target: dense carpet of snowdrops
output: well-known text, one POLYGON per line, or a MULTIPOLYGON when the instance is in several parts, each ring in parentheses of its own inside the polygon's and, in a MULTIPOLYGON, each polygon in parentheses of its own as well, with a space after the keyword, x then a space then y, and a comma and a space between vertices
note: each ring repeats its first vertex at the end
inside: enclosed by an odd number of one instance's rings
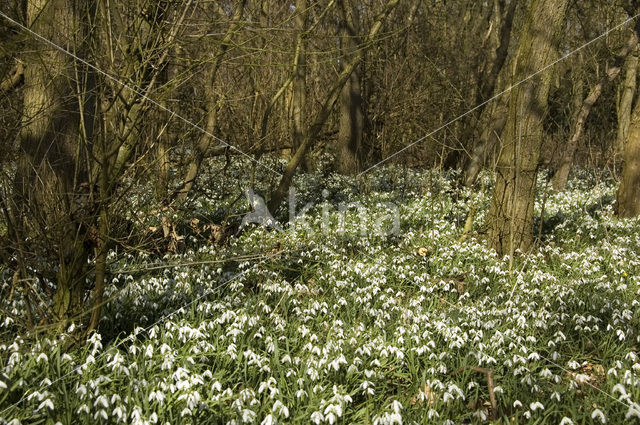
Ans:
MULTIPOLYGON (((456 189, 454 176, 385 167, 362 181, 331 175, 307 175, 296 181, 298 211, 309 204, 305 216, 277 231, 253 226, 223 248, 192 241, 186 253, 163 259, 168 267, 144 271, 145 267, 158 264, 158 258, 112 254, 110 300, 99 333, 81 347, 65 354, 56 340, 14 337, 0 345, 0 423, 119 423, 144 424, 189 423, 270 424, 283 423, 342 424, 483 423, 494 416, 504 423, 582 424, 634 422, 640 418, 640 366, 637 349, 640 338, 640 222, 613 218, 614 183, 580 172, 563 194, 552 193, 541 175, 536 211, 539 246, 528 256, 501 259, 484 247, 483 226, 490 199, 491 178, 484 176, 479 190, 456 189), (460 237, 468 210, 477 207, 473 234, 462 243, 460 237), (359 208, 339 208, 340 203, 351 202, 359 208), (491 407, 490 392, 494 392, 498 409, 491 407), (397 213, 399 229, 390 232, 397 213)), ((210 196, 194 200, 192 209, 208 213, 226 202, 233 189, 226 181, 236 177, 241 186, 240 168, 223 177, 210 176, 206 183, 210 196)), ((8 336, 15 324, 7 317, 0 326, 8 336)), ((19 312, 19 300, 2 307, 19 312)))

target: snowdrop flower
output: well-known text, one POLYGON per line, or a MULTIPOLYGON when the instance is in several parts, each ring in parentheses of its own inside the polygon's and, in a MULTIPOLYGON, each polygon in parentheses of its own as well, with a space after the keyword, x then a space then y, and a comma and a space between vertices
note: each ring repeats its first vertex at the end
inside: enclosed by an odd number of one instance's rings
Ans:
POLYGON ((126 419, 126 416, 124 412, 123 411, 122 407, 118 406, 112 412, 114 416, 118 419, 118 422, 123 421, 123 423, 126 419))
POLYGON ((571 419, 567 417, 563 417, 559 425, 574 425, 574 423, 571 419))
POLYGON ((276 400, 272 407, 272 411, 276 412, 279 416, 283 416, 286 418, 290 417, 289 416, 289 410, 280 400, 276 400))
POLYGON ((310 418, 311 420, 314 424, 318 425, 324 421, 324 416, 320 411, 316 411, 312 413, 310 418))
POLYGON ((626 420, 634 417, 639 418, 640 418, 640 407, 637 403, 633 402, 629 407, 629 408, 625 416, 626 420))
POLYGON ((580 383, 581 384, 586 384, 592 379, 589 375, 583 374, 576 374, 575 377, 576 382, 580 383))
POLYGON ((399 413, 386 413, 380 417, 378 416, 374 417, 373 425, 402 425, 402 418, 399 413))
POLYGON ((244 409, 242 412, 242 419, 243 423, 252 423, 254 422, 257 415, 254 411, 248 409, 244 409))
POLYGON ((101 409, 95 413, 93 417, 95 421, 99 417, 103 420, 107 420, 108 418, 108 416, 105 410, 103 409, 101 409))
POLYGON ((103 395, 100 395, 94 402, 94 407, 101 406, 106 409, 109 405, 107 397, 103 395))
POLYGON ((567 363, 567 364, 569 368, 575 370, 579 368, 580 368, 580 363, 574 360, 572 360, 567 363))
POLYGON ((597 418, 599 419, 602 424, 604 424, 606 423, 606 419, 604 414, 603 413, 600 409, 596 409, 592 412, 591 417, 591 418, 595 420, 597 418))
POLYGON ((484 421, 487 419, 487 415, 485 410, 478 410, 473 413, 473 416, 480 421, 484 421))
POLYGON ((324 413, 324 415, 327 421, 331 424, 335 423, 338 420, 336 419, 342 416, 342 407, 339 405, 330 404, 325 408, 324 413))
POLYGON ((374 384, 372 382, 365 380, 360 386, 363 391, 362 392, 363 395, 367 394, 370 395, 374 395, 375 392, 373 388, 374 384))
POLYGON ((627 395, 626 389, 623 384, 617 383, 612 389, 612 393, 614 396, 617 392, 620 393, 621 397, 619 398, 624 398, 624 399, 628 398, 628 393, 627 395))
POLYGON ((533 411, 537 411, 538 409, 543 410, 544 410, 544 405, 538 401, 535 402, 530 404, 530 410, 533 411))
POLYGON ((274 414, 270 414, 265 417, 265 418, 261 423, 261 425, 275 425, 278 423, 276 418, 272 415, 274 414))
POLYGON ((42 401, 36 410, 37 411, 41 410, 46 407, 48 409, 52 411, 54 410, 54 406, 52 401, 50 400, 52 399, 47 399, 43 401, 42 401))
POLYGON ((448 391, 452 392, 457 394, 457 398, 459 398, 463 400, 465 400, 465 397, 462 391, 457 385, 453 384, 449 384, 448 389, 448 391))

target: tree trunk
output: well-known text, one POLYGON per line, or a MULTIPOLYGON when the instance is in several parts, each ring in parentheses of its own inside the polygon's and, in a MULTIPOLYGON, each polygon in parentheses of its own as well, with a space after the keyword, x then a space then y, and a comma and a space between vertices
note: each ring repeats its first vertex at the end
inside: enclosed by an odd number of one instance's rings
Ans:
POLYGON ((575 153, 577 149, 578 143, 583 133, 585 124, 588 117, 593 106, 600 96, 605 85, 613 80, 619 75, 626 57, 635 50, 638 43, 640 31, 640 20, 637 19, 634 31, 625 47, 615 59, 613 64, 608 68, 606 73, 596 85, 592 87, 588 95, 585 99, 579 113, 573 126, 573 133, 567 144, 558 168, 553 178, 553 186, 555 190, 562 191, 565 189, 575 153))
POLYGON ((634 217, 640 215, 640 102, 637 102, 632 115, 624 150, 623 159, 621 180, 617 195, 617 215, 621 218, 634 217))
MULTIPOLYGON (((95 274, 93 294, 93 306, 87 331, 87 333, 97 330, 100 322, 102 308, 104 303, 103 299, 106 282, 106 275, 107 259, 109 244, 109 216, 108 212, 109 186, 109 173, 107 168, 102 168, 99 183, 99 188, 100 202, 98 218, 97 234, 94 239, 95 249, 95 274)), ((108 163, 105 159, 104 163, 108 163)))
POLYGON ((207 85, 205 88, 207 103, 206 109, 207 111, 205 130, 201 135, 196 145, 194 154, 188 166, 182 185, 176 194, 177 199, 184 199, 191 190, 199 173, 201 165, 212 143, 213 135, 216 130, 219 101, 216 96, 215 87, 217 73, 222 63, 222 60, 229 47, 233 37, 242 24, 242 17, 244 13, 244 8, 247 0, 240 0, 237 5, 234 12, 231 23, 220 43, 220 50, 216 55, 208 72, 207 85))
MULTIPOLYGON (((307 28, 308 5, 306 0, 296 0, 296 16, 295 20, 297 35, 295 52, 292 88, 292 113, 291 128, 293 144, 292 155, 297 150, 302 143, 304 138, 304 126, 306 103, 306 76, 307 70, 306 47, 306 38, 305 33, 307 28)), ((311 171, 312 166, 307 160, 303 164, 306 171, 311 171)))
MULTIPOLYGON (((496 171, 496 183, 487 221, 489 225, 488 240, 489 246, 497 251, 499 255, 513 254, 515 250, 527 251, 533 243, 533 216, 537 169, 542 142, 542 125, 547 106, 547 100, 551 78, 550 70, 527 80, 512 90, 509 101, 509 106, 506 124, 496 171)), ((514 81, 520 81, 547 65, 554 59, 554 37, 563 22, 568 0, 532 0, 528 9, 526 25, 520 39, 517 51, 514 81)))
POLYGON ((627 57, 625 66, 626 68, 624 83, 617 111, 618 123, 617 133, 616 154, 618 156, 624 153, 625 140, 627 140, 633 106, 633 100, 635 96, 637 84, 637 74, 639 61, 638 56, 638 50, 637 46, 633 53, 627 57))
POLYGON ((187 171, 183 180, 182 186, 178 189, 176 199, 184 199, 192 189, 200 170, 201 165, 211 146, 212 139, 211 135, 215 133, 217 124, 218 104, 216 98, 216 94, 213 89, 213 82, 205 87, 207 110, 206 122, 204 128, 205 132, 201 134, 196 145, 192 158, 187 167, 187 171))
MULTIPOLYGON (((63 326, 66 321, 80 312, 83 304, 85 274, 87 267, 88 251, 84 244, 87 223, 81 218, 92 214, 78 206, 79 185, 87 179, 86 165, 83 161, 82 146, 91 139, 91 116, 80 117, 89 87, 82 87, 83 82, 91 80, 82 75, 88 71, 62 52, 48 45, 39 43, 30 49, 25 59, 23 102, 23 125, 19 136, 21 149, 15 181, 14 204, 18 225, 18 237, 26 238, 27 228, 44 230, 54 237, 59 264, 56 276, 56 289, 53 298, 53 320, 63 326), (27 207, 32 213, 27 219, 27 207), (78 131, 84 125, 84 131, 78 131)), ((90 3, 79 5, 69 0, 32 0, 27 3, 27 23, 32 30, 54 43, 64 46, 81 56, 85 53, 85 44, 89 33, 86 24, 90 3)))
POLYGON ((170 166, 171 166, 169 152, 168 136, 166 130, 159 138, 157 141, 156 155, 155 159, 157 167, 157 171, 155 187, 155 195, 156 201, 165 204, 167 200, 170 166))
MULTIPOLYGON (((493 40, 495 52, 491 51, 493 58, 483 68, 484 72, 480 76, 481 83, 475 101, 479 104, 493 96, 498 95, 505 87, 512 66, 507 62, 509 46, 512 35, 513 23, 516 11, 517 1, 512 1, 504 13, 499 1, 495 0, 494 5, 494 10, 491 23, 500 28, 500 35, 493 40)), ((505 125, 508 106, 509 93, 505 93, 482 108, 478 122, 468 134, 473 135, 476 131, 480 132, 478 139, 474 144, 465 166, 465 185, 470 188, 475 182, 478 175, 498 143, 505 125)))
MULTIPOLYGON (((359 156, 362 139, 364 120, 362 105, 362 98, 359 73, 357 68, 349 77, 341 92, 339 102, 339 130, 337 140, 337 171, 346 175, 351 175, 357 173, 359 169, 359 156)), ((339 6, 343 20, 340 24, 341 48, 342 57, 347 60, 358 47, 357 31, 355 26, 357 21, 353 15, 355 13, 354 9, 341 0, 339 6)))
MULTIPOLYGON (((252 168, 250 181, 252 185, 255 177, 255 165, 264 152, 290 149, 290 161, 304 141, 306 136, 305 129, 306 85, 306 77, 308 70, 306 55, 306 45, 305 40, 309 25, 307 21, 309 10, 301 6, 309 7, 306 0, 296 7, 304 13, 296 16, 297 36, 295 55, 293 61, 293 69, 291 74, 283 83, 272 97, 262 116, 257 149, 254 153, 254 162, 252 168), (292 114, 290 126, 293 142, 290 147, 284 147, 267 148, 266 144, 268 125, 269 120, 276 105, 295 81, 295 86, 291 91, 292 114)), ((319 21, 334 5, 337 0, 331 0, 317 17, 319 21)), ((306 155, 301 162, 306 172, 313 169, 312 160, 311 162, 306 155)))
MULTIPOLYGON (((171 166, 170 155, 171 144, 170 135, 172 116, 165 110, 159 112, 158 121, 163 120, 159 123, 155 123, 153 130, 157 145, 155 151, 154 166, 157 170, 155 175, 156 181, 154 186, 156 201, 164 204, 168 203, 169 175, 171 166)), ((163 84, 170 83, 178 79, 177 67, 172 63, 167 63, 165 70, 162 76, 163 84)), ((173 87, 169 87, 161 103, 165 109, 171 107, 167 100, 173 91, 173 87)))
MULTIPOLYGON (((305 133, 305 137, 300 146, 291 158, 287 165, 276 189, 269 200, 268 207, 271 212, 275 212, 287 195, 296 169, 304 158, 308 148, 315 140, 320 133, 335 104, 344 85, 364 57, 364 49, 360 48, 354 55, 339 75, 324 101, 316 118, 313 123, 305 133)), ((386 18, 397 5, 400 0, 388 0, 381 13, 377 15, 373 24, 368 34, 364 40, 363 45, 369 45, 375 38, 386 18)))
MULTIPOLYGON (((115 135, 116 142, 108 148, 107 156, 113 164, 109 164, 109 177, 110 191, 121 178, 124 172, 142 139, 138 133, 149 107, 156 102, 150 101, 150 96, 156 88, 156 84, 168 59, 171 47, 183 28, 182 24, 186 18, 193 0, 186 0, 167 34, 161 38, 156 38, 152 43, 152 47, 145 52, 150 56, 140 58, 133 54, 126 57, 130 59, 128 64, 131 77, 137 79, 136 85, 142 89, 135 91, 128 89, 124 90, 120 83, 111 82, 115 93, 122 92, 122 96, 116 97, 115 108, 106 101, 103 109, 108 112, 104 114, 108 123, 116 128, 115 135)), ((152 25, 147 25, 144 32, 154 33, 157 29, 152 25)))
POLYGON ((487 162, 493 150, 499 145, 500 139, 506 123, 506 119, 508 108, 508 100, 511 93, 506 93, 495 100, 493 105, 484 109, 480 118, 480 127, 482 131, 478 140, 475 144, 471 152, 469 161, 465 171, 465 185, 470 188, 475 182, 480 172, 487 162))
POLYGON ((494 0, 493 10, 490 23, 495 28, 488 39, 490 56, 486 62, 482 65, 479 80, 479 87, 475 101, 477 103, 484 101, 494 94, 496 86, 499 80, 499 76, 508 56, 508 50, 512 36, 513 24, 516 12, 518 1, 511 1, 507 6, 501 0, 494 0))

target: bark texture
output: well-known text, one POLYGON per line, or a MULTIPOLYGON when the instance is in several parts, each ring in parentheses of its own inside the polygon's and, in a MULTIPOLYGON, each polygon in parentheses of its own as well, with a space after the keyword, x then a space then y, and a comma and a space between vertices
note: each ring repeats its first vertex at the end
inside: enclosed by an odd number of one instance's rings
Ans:
MULTIPOLYGON (((292 153, 294 153, 304 140, 305 124, 306 96, 306 84, 307 62, 306 53, 307 45, 306 38, 308 7, 307 0, 296 0, 296 16, 295 21, 297 34, 296 41, 292 86, 291 117, 291 130, 293 142, 293 146, 292 153)), ((310 171, 312 167, 308 160, 302 163, 307 171, 310 171)))
MULTIPOLYGON (((533 241, 533 215, 537 168, 542 142, 542 125, 547 106, 547 101, 552 73, 548 70, 527 80, 512 90, 510 98, 506 124, 496 171, 496 184, 489 212, 488 221, 489 226, 488 239, 489 246, 497 251, 499 255, 511 254, 516 250, 528 251, 533 241)), ((521 36, 516 54, 515 81, 520 81, 535 73, 555 59, 554 38, 563 21, 568 0, 533 0, 529 6, 526 25, 521 36)))
POLYGON ((634 217, 640 215, 640 104, 637 103, 633 111, 624 150, 621 180, 617 195, 617 213, 620 218, 634 217))
POLYGON ((617 155, 623 155, 625 142, 627 140, 633 106, 633 100, 635 96, 637 84, 637 74, 639 62, 638 55, 638 49, 636 45, 636 48, 632 54, 628 56, 625 65, 625 79, 623 84, 622 91, 618 105, 617 115, 618 121, 616 152, 617 155))
MULTIPOLYGON (((357 173, 359 169, 359 156, 362 140, 364 121, 361 87, 360 83, 359 68, 351 73, 342 90, 339 101, 339 125, 337 141, 337 171, 343 174, 350 175, 357 173)), ((342 47, 342 55, 347 59, 352 56, 359 44, 356 27, 357 20, 354 16, 356 10, 347 2, 343 0, 338 2, 342 18, 340 30, 342 47)))
MULTIPOLYGON (((481 82, 475 101, 478 105, 504 89, 512 68, 507 61, 510 42, 512 38, 513 27, 518 1, 513 1, 507 6, 495 0, 490 25, 500 29, 499 36, 491 36, 487 39, 492 45, 490 57, 482 67, 481 82)), ((479 128, 479 135, 471 150, 465 169, 465 185, 469 187, 474 184, 479 173, 498 144, 505 125, 508 105, 509 93, 505 93, 498 98, 481 109, 480 116, 470 135, 474 135, 479 128)))
MULTIPOLYGON (((82 104, 87 88, 80 86, 90 79, 82 77, 87 71, 63 52, 33 40, 37 44, 25 57, 22 130, 19 135, 21 153, 16 174, 13 204, 18 229, 17 236, 24 238, 35 232, 47 232, 49 237, 54 234, 55 246, 49 247, 60 260, 55 277, 56 288, 53 297, 53 320, 62 323, 80 312, 82 308, 88 253, 85 243, 88 218, 92 213, 82 199, 80 185, 87 180, 86 164, 82 162, 82 147, 90 138, 92 117, 88 114, 81 118, 81 113, 87 105, 82 104), (27 220, 27 211, 32 214, 27 220)), ((26 9, 27 24, 37 33, 82 57, 88 32, 86 23, 91 2, 77 2, 69 0, 29 0, 26 9)))

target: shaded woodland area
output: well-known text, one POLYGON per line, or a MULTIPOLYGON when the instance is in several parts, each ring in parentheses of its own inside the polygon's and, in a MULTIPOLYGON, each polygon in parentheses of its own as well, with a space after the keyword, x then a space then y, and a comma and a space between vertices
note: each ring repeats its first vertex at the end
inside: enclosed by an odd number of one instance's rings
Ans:
POLYGON ((534 199, 538 171, 549 170, 555 190, 563 191, 573 164, 609 169, 620 181, 616 212, 623 218, 640 213, 640 105, 637 101, 638 46, 640 3, 635 1, 589 2, 562 0, 433 0, 299 0, 286 2, 273 0, 202 1, 194 0, 76 1, 68 0, 10 0, 0 5, 0 151, 1 261, 12 276, 11 290, 26 293, 28 326, 65 326, 78 319, 88 333, 99 325, 109 248, 116 246, 148 252, 152 238, 131 217, 136 215, 122 199, 135 190, 154 190, 154 209, 168 216, 202 188, 198 179, 208 158, 224 156, 227 166, 242 158, 252 160, 248 174, 263 166, 274 172, 266 198, 272 212, 285 202, 294 174, 318 170, 365 177, 371 167, 393 163, 408 167, 460 170, 459 183, 473 188, 480 170, 494 171, 497 179, 488 216, 486 243, 502 255, 528 250, 533 243, 534 199), (38 311, 42 293, 50 297, 49 310, 38 311), (263 162, 274 157, 285 162, 263 162))
POLYGON ((0 424, 289 423, 387 425, 427 423, 574 424, 636 422, 640 416, 640 95, 640 0, 0 0, 0 424))

